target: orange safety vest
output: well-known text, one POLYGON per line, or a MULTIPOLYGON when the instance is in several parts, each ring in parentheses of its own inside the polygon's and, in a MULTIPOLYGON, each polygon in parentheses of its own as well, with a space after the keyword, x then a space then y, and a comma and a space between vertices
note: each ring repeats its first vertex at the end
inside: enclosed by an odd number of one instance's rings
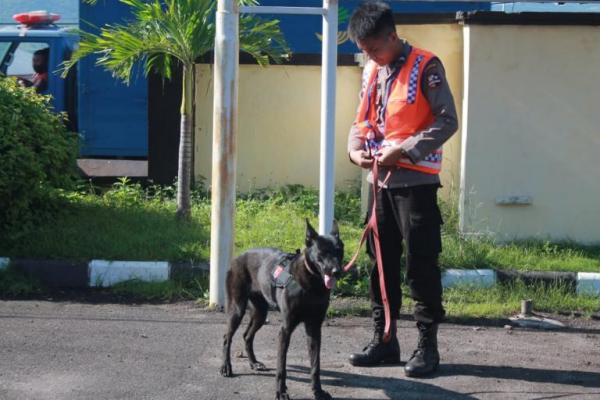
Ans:
MULTIPOLYGON (((413 48, 406 61, 391 84, 384 116, 385 129, 383 133, 379 132, 377 124, 377 79, 379 67, 373 68, 363 95, 356 119, 354 123, 358 129, 362 138, 366 141, 375 139, 379 146, 398 144, 428 127, 435 120, 429 104, 421 90, 421 76, 426 65, 436 55, 421 49, 413 48)), ((442 149, 439 148, 414 165, 408 158, 403 157, 397 162, 397 167, 410 169, 431 174, 437 174, 441 171, 442 149)))

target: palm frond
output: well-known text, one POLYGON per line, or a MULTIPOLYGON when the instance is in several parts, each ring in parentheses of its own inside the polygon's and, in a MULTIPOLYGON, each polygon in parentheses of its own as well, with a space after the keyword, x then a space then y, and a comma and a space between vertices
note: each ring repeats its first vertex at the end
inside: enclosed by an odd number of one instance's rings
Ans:
MULTIPOLYGON (((199 58, 214 48, 216 0, 119 0, 130 8, 132 15, 131 21, 122 24, 106 25, 100 29, 99 34, 81 31, 79 48, 70 60, 64 63, 64 74, 82 58, 92 55, 97 57, 96 63, 127 83, 131 80, 133 66, 141 62, 145 74, 155 71, 167 78, 171 78, 171 69, 177 60, 185 65, 191 65, 199 58)), ((265 20, 252 16, 241 16, 240 21, 240 48, 250 54, 262 65, 268 64, 271 59, 279 63, 290 51, 279 28, 279 20, 265 20)), ((257 0, 239 0, 239 5, 257 5, 257 0)), ((96 0, 84 0, 93 4, 96 0)))
POLYGON ((240 49, 252 55, 260 65, 264 65, 268 64, 270 59, 278 63, 289 57, 290 50, 279 28, 279 20, 265 20, 252 16, 242 16, 240 19, 240 49))

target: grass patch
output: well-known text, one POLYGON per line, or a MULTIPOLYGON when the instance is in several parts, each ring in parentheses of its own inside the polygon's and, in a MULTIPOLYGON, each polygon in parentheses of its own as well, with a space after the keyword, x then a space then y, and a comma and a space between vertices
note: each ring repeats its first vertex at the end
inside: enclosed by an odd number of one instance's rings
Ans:
MULTIPOLYGON (((534 311, 546 313, 577 313, 587 318, 600 311, 600 297, 580 295, 570 292, 568 287, 560 284, 552 285, 537 284, 528 286, 520 281, 508 284, 500 284, 492 288, 484 289, 469 287, 457 287, 444 290, 444 305, 449 319, 476 319, 481 318, 494 319, 505 318, 520 313, 521 299, 532 299, 534 304, 534 311)), ((334 299, 328 313, 328 317, 355 316, 371 316, 370 303, 366 294, 360 297, 338 297, 334 299)), ((403 287, 403 312, 411 314, 414 302, 408 295, 409 291, 407 287, 403 287)), ((341 294, 337 292, 337 297, 341 294)))
POLYGON ((545 241, 524 241, 500 244, 484 239, 463 239, 455 235, 444 235, 443 240, 443 252, 439 261, 443 267, 454 268, 489 268, 512 269, 527 271, 545 271, 600 272, 600 246, 582 246, 575 243, 553 243, 545 241))
POLYGON ((20 241, 0 244, 0 253, 12 257, 21 257, 84 260, 90 259, 129 260, 168 260, 175 261, 208 259, 208 223, 209 205, 196 204, 192 212, 193 217, 191 223, 180 223, 174 218, 175 204, 171 202, 158 203, 146 202, 134 205, 110 204, 105 198, 94 195, 78 195, 69 200, 68 209, 56 216, 53 221, 40 226, 20 241))
MULTIPOLYGON (((205 261, 209 258, 210 238, 210 201, 207 191, 201 187, 193 191, 192 221, 186 223, 176 220, 175 187, 156 186, 144 187, 124 179, 109 188, 81 186, 78 191, 65 193, 63 210, 52 220, 40 225, 18 241, 0 240, 0 256, 82 260, 94 259, 129 260, 205 261)), ((528 241, 500 244, 487 240, 464 239, 457 234, 458 215, 456 204, 441 204, 445 222, 443 229, 443 251, 440 261, 442 268, 499 268, 508 269, 600 272, 600 246, 581 246, 574 243, 553 243, 541 241, 528 241)), ((235 224, 235 253, 254 247, 278 247, 291 252, 303 246, 304 219, 309 218, 316 226, 318 210, 318 192, 298 185, 292 185, 275 190, 258 190, 237 198, 235 224)), ((355 188, 336 193, 335 213, 346 248, 346 259, 355 252, 362 229, 359 189, 355 188)), ((366 271, 369 261, 363 250, 358 260, 360 280, 348 279, 340 283, 343 292, 349 295, 363 295, 366 287, 366 271)))
MULTIPOLYGON (((200 189, 194 192, 191 222, 185 223, 177 220, 175 216, 176 206, 173 189, 158 187, 143 188, 138 184, 130 184, 125 179, 108 190, 98 192, 97 188, 67 194, 63 211, 46 224, 42 224, 19 241, 0 240, 0 252, 1 256, 16 257, 83 260, 93 259, 126 260, 204 261, 209 258, 210 220, 210 203, 205 192, 200 189)), ((317 225, 318 199, 316 191, 293 186, 277 191, 258 191, 237 199, 235 224, 236 236, 234 244, 236 253, 252 247, 278 247, 291 252, 303 246, 305 217, 317 225)), ((347 244, 348 251, 355 251, 360 230, 360 200, 357 192, 337 193, 336 216, 340 222, 340 229, 343 236, 348 237, 347 244)))
POLYGON ((500 284, 488 289, 476 289, 467 287, 447 289, 444 293, 444 300, 448 315, 454 317, 484 317, 489 318, 504 317, 516 314, 520 311, 520 304, 522 299, 533 299, 534 311, 551 313, 564 312, 579 312, 588 317, 600 309, 600 297, 595 297, 575 294, 569 291, 568 287, 559 284, 551 285, 526 285, 522 282, 518 281, 510 284, 500 284))
POLYGON ((42 292, 43 288, 39 281, 9 266, 8 268, 0 269, 0 296, 3 297, 17 298, 33 296, 42 292))
POLYGON ((208 280, 206 276, 196 277, 188 279, 181 279, 169 280, 162 282, 146 282, 138 280, 131 280, 119 283, 107 289, 112 293, 118 296, 131 298, 138 301, 161 302, 171 302, 185 300, 206 300, 208 297, 208 280))

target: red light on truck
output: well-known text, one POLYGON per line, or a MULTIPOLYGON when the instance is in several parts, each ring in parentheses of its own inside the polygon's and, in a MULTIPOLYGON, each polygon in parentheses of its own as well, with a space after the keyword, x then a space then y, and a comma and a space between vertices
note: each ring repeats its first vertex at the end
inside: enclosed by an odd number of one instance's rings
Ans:
POLYGON ((46 11, 31 11, 33 12, 21 13, 13 15, 13 19, 18 22, 24 25, 30 26, 31 25, 48 24, 52 24, 60 19, 60 15, 54 13, 50 13, 46 11))

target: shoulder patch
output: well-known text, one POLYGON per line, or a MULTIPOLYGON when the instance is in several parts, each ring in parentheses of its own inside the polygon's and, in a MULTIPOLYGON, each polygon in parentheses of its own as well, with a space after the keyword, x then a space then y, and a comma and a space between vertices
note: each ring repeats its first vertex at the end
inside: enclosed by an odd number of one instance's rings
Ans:
POLYGON ((431 88, 436 88, 441 85, 442 81, 442 78, 435 70, 427 75, 427 85, 431 88))

